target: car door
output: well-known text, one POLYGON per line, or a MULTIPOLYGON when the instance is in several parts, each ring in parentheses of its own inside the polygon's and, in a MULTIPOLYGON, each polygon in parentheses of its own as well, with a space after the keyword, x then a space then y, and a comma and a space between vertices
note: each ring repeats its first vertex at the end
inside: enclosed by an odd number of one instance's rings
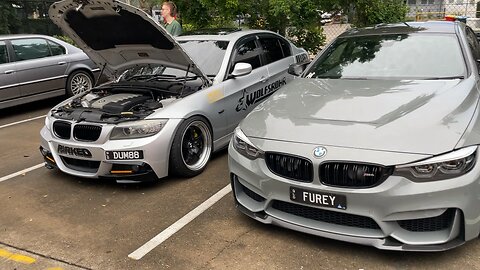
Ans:
POLYGON ((272 34, 259 35, 259 39, 258 39, 263 51, 264 62, 268 70, 269 76, 269 83, 266 87, 266 92, 270 95, 282 87, 289 81, 293 79, 293 75, 288 74, 288 67, 295 62, 293 57, 291 48, 289 42, 284 39, 272 34))
POLYGON ((16 39, 11 41, 15 56, 17 75, 20 82, 20 91, 22 96, 29 96, 57 90, 61 91, 65 91, 66 75, 68 64, 65 57, 65 49, 61 46, 55 43, 42 38, 25 38, 23 39, 16 39))
POLYGON ((0 41, 0 102, 16 98, 20 96, 20 91, 18 85, 18 81, 16 71, 16 63, 11 61, 11 53, 9 49, 9 45, 7 41, 0 41))
POLYGON ((230 62, 227 74, 230 74, 233 70, 236 63, 248 63, 252 65, 252 69, 251 73, 243 76, 235 77, 234 78, 228 75, 222 83, 222 87, 224 90, 225 110, 225 114, 227 121, 227 133, 231 132, 238 124, 256 105, 267 97, 264 91, 265 86, 269 83, 268 69, 263 64, 261 57, 262 51, 255 34, 244 38, 237 41, 230 59, 230 62))

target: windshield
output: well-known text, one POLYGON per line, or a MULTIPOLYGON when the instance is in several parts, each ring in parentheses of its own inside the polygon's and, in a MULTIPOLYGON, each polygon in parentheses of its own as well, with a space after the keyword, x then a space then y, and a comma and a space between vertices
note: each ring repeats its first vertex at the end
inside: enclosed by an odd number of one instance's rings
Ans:
POLYGON ((305 73, 307 78, 326 78, 359 79, 379 78, 390 79, 443 79, 463 78, 466 71, 465 63, 459 43, 455 35, 451 34, 394 34, 390 35, 380 35, 340 38, 321 55, 309 70, 305 73))
POLYGON ((183 80, 187 79, 191 80, 199 77, 193 73, 188 73, 184 70, 161 66, 163 65, 149 64, 145 64, 143 65, 139 65, 128 69, 120 76, 120 81, 128 81, 135 80, 142 81, 165 80, 183 80))
POLYGON ((179 41, 181 46, 199 67, 207 76, 213 77, 218 74, 221 65, 229 42, 227 41, 201 40, 193 40, 191 41, 179 41))

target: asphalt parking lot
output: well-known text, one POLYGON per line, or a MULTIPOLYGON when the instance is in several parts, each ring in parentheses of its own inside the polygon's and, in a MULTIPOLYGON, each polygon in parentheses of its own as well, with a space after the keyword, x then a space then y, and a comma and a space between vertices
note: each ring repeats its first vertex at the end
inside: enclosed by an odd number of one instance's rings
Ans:
POLYGON ((0 270, 21 269, 57 270, 64 269, 480 269, 480 241, 474 240, 457 249, 439 253, 405 253, 381 251, 377 249, 320 238, 258 223, 240 213, 235 209, 229 187, 226 150, 216 153, 204 173, 191 179, 166 178, 154 184, 119 184, 112 182, 88 180, 65 175, 59 172, 48 170, 42 166, 42 158, 39 152, 39 132, 49 108, 60 100, 56 99, 0 111, 0 243, 0 270), (153 243, 152 238, 172 234, 162 242, 153 243), (150 248, 142 248, 147 243, 151 243, 150 248))

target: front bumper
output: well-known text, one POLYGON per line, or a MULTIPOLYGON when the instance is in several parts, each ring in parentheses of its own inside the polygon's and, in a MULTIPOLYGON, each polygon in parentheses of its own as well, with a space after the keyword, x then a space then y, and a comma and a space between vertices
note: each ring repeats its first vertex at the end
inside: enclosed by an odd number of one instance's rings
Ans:
MULTIPOLYGON (((229 167, 231 174, 232 187, 238 209, 254 219, 263 223, 272 224, 303 232, 333 239, 377 247, 378 249, 413 251, 438 251, 450 249, 460 245, 467 241, 478 237, 480 224, 480 209, 475 206, 479 203, 480 185, 480 166, 478 159, 475 167, 467 174, 454 179, 434 182, 416 183, 399 176, 390 176, 386 181, 375 187, 360 189, 343 188, 321 185, 316 172, 312 183, 304 183, 284 178, 271 172, 263 159, 250 160, 242 156, 230 145, 229 150, 229 167), (347 210, 314 206, 295 202, 290 199, 290 187, 347 196, 347 210)), ((286 146, 284 142, 273 142, 267 146, 263 145, 262 149, 272 151, 279 149, 288 149, 291 154, 302 156, 305 147, 300 145, 286 146)), ((366 150, 348 149, 349 152, 365 152, 352 154, 366 157, 366 150)), ((320 161, 314 161, 314 168, 318 168, 320 161)), ((314 149, 310 144, 307 149, 314 149)))
POLYGON ((44 126, 41 131, 41 140, 40 151, 44 157, 45 164, 47 168, 57 168, 63 172, 71 175, 88 178, 97 178, 133 181, 151 181, 168 175, 168 160, 171 144, 177 127, 181 120, 174 119, 170 119, 162 130, 154 136, 143 138, 124 140, 109 140, 109 135, 114 125, 103 125, 100 137, 95 142, 83 142, 71 138, 67 140, 61 139, 51 133, 53 132, 44 126), (139 151, 143 151, 143 158, 137 159, 108 160, 106 157, 106 151, 139 151), (60 154, 58 150, 59 146, 85 150, 91 153, 91 157, 86 157, 63 153, 60 154))

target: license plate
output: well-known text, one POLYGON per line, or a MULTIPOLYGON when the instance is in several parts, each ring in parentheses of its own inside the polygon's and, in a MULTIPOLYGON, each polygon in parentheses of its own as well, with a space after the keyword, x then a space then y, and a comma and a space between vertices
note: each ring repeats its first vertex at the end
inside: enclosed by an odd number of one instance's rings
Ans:
POLYGON ((346 196, 337 194, 329 193, 325 193, 307 190, 294 187, 290 187, 290 199, 293 201, 313 205, 317 206, 333 208, 345 210, 347 209, 347 203, 346 196))
POLYGON ((108 160, 128 160, 143 159, 143 151, 141 150, 134 150, 130 151, 107 151, 105 152, 107 161, 108 160))

